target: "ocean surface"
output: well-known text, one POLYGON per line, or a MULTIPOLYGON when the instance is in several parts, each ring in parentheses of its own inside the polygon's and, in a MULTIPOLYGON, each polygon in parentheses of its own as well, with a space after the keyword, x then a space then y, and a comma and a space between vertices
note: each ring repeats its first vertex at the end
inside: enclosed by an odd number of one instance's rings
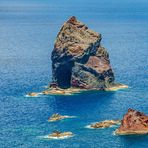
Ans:
POLYGON ((148 147, 148 135, 134 136, 117 136, 112 133, 117 127, 95 130, 85 128, 85 126, 91 123, 108 119, 122 119, 128 108, 133 108, 148 114, 148 0, 126 0, 122 1, 114 0, 61 0, 57 1, 53 0, 0 0, 0 148, 89 148, 144 148, 148 147), (92 29, 102 34, 102 45, 107 48, 110 55, 111 64, 113 68, 117 82, 129 85, 128 89, 115 92, 92 92, 70 96, 54 96, 24 97, 29 92, 38 92, 45 89, 51 80, 51 62, 50 58, 56 36, 62 25, 69 17, 73 15, 86 24, 92 29), (43 139, 42 136, 49 134, 54 130, 69 131, 73 132, 75 136, 69 139, 57 140, 51 140, 43 139), (54 113, 59 113, 65 115, 77 116, 78 118, 68 119, 54 123, 47 122, 48 118, 54 113))

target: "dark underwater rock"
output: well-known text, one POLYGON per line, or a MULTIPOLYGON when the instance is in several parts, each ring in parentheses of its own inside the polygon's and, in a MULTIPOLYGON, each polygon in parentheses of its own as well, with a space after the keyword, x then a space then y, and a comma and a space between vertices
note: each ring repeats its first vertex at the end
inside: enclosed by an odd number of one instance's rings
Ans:
POLYGON ((118 134, 122 135, 133 134, 148 134, 148 116, 143 113, 132 109, 128 109, 128 112, 124 115, 121 125, 116 131, 115 133, 118 134))
POLYGON ((91 30, 84 24, 78 21, 75 17, 71 17, 67 22, 65 22, 57 36, 52 54, 52 82, 49 87, 69 88, 71 87, 85 89, 95 89, 104 90, 113 86, 114 86, 114 74, 111 67, 109 57, 109 55, 105 48, 101 46, 101 34, 95 32, 91 30))

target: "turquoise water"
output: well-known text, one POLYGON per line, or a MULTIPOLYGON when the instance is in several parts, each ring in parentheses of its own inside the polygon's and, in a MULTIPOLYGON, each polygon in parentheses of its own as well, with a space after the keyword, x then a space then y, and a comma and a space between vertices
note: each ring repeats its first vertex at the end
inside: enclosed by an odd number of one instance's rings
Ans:
POLYGON ((77 0, 73 1, 67 0, 57 2, 53 0, 26 0, 1 0, 0 3, 0 120, 0 148, 10 148, 14 147, 23 148, 47 148, 106 148, 110 147, 117 148, 144 148, 148 147, 148 135, 138 136, 116 136, 112 133, 117 127, 106 129, 94 130, 83 128, 90 123, 107 119, 121 119, 129 107, 139 110, 148 114, 148 90, 147 92, 148 84, 148 51, 148 2, 145 0, 129 0, 119 1, 115 0, 111 1, 107 0, 101 1, 97 0, 87 1, 77 0), (50 57, 56 35, 64 21, 74 14, 77 18, 85 23, 92 29, 102 34, 103 38, 102 43, 108 50, 110 54, 111 63, 115 73, 116 81, 129 85, 129 89, 115 92, 94 92, 71 96, 46 96, 31 98, 25 96, 26 93, 34 91, 38 92, 44 89, 48 84, 51 79, 51 64, 50 57), (50 134, 53 130, 72 131, 75 135, 74 137, 62 140, 46 140, 38 137, 50 134), (48 123, 47 120, 50 115, 57 112, 64 115, 78 116, 77 118, 69 119, 54 123, 48 123))

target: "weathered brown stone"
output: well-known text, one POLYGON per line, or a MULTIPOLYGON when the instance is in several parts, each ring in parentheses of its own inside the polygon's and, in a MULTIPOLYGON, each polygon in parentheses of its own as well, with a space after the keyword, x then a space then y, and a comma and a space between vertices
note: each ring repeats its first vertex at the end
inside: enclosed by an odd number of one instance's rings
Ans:
POLYGON ((107 120, 99 122, 98 122, 94 124, 91 124, 90 127, 93 128, 108 128, 114 125, 117 125, 121 123, 121 121, 119 120, 107 120))
POLYGON ((55 114, 54 114, 47 120, 50 122, 58 121, 66 118, 72 118, 74 116, 61 115, 57 113, 55 114))
POLYGON ((58 138, 71 137, 74 135, 72 132, 65 132, 55 131, 47 136, 49 137, 47 138, 52 138, 50 139, 54 138, 58 138))
POLYGON ((132 109, 128 109, 128 112, 124 115, 121 126, 120 125, 119 129, 116 130, 116 134, 148 134, 148 116, 143 113, 132 109))

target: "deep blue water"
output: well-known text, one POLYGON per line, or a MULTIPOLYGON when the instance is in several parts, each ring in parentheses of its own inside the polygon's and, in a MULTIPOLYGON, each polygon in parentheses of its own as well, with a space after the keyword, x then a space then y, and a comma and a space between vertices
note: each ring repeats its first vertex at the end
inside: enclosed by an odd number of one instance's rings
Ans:
POLYGON ((76 0, 72 1, 68 0, 59 0, 58 2, 54 0, 12 0, 1 0, 0 3, 0 148, 10 148, 14 147, 21 148, 84 148, 106 148, 110 147, 117 148, 144 148, 148 147, 148 135, 138 136, 114 136, 113 131, 118 127, 100 130, 90 130, 83 127, 93 122, 109 119, 121 119, 129 107, 139 110, 148 114, 148 78, 148 4, 148 0, 126 0, 122 1, 114 0, 90 0, 76 0), (45 96, 34 98, 25 97, 26 93, 34 91, 38 92, 44 89, 51 80, 51 65, 50 56, 53 46, 55 38, 62 24, 72 15, 77 16, 79 20, 85 23, 92 29, 102 34, 103 38, 102 43, 109 51, 111 63, 115 73, 116 81, 129 85, 130 89, 113 92, 94 92, 71 96, 45 96), (60 140, 45 140, 37 137, 51 133, 54 130, 71 131, 76 135, 70 139, 60 140), (47 120, 50 115, 57 112, 68 115, 77 116, 77 118, 66 120, 55 123, 48 123, 47 120))

